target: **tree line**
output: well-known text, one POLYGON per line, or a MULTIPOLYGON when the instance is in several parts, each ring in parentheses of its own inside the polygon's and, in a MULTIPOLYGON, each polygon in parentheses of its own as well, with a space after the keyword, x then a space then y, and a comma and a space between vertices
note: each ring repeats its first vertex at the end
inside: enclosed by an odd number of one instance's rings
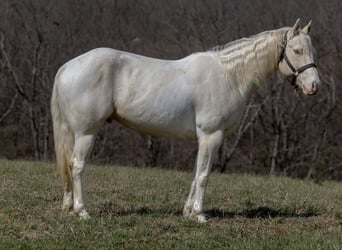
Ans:
MULTIPOLYGON (((109 47, 158 58, 177 59, 198 51, 204 51, 216 45, 269 30, 292 25, 299 16, 305 22, 313 19, 312 42, 317 51, 315 56, 323 85, 318 95, 310 98, 295 94, 289 83, 277 74, 252 97, 236 130, 226 138, 214 168, 218 172, 250 172, 264 174, 278 174, 302 178, 327 179, 342 179, 342 157, 340 153, 342 141, 342 129, 339 123, 342 111, 340 102, 342 75, 342 45, 341 41, 342 5, 338 0, 326 2, 315 0, 300 2, 294 0, 273 2, 269 0, 258 1, 244 0, 182 0, 176 1, 126 0, 66 0, 52 1, 40 0, 30 1, 13 0, 0 2, 0 14, 2 18, 0 25, 0 157, 12 159, 19 158, 49 161, 54 159, 52 130, 49 106, 54 77, 59 67, 68 60, 95 47, 109 47)), ((195 160, 197 145, 195 141, 185 141, 168 138, 157 138, 136 133, 114 122, 105 126, 98 137, 91 158, 94 163, 108 163, 143 166, 156 166, 179 169, 192 169, 195 160)))

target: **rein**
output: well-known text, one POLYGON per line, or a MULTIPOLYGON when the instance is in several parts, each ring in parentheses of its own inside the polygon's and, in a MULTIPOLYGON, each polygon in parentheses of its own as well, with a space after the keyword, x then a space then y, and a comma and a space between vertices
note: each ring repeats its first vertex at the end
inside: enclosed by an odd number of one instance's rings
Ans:
POLYGON ((300 74, 306 70, 313 67, 317 68, 317 65, 314 63, 310 63, 303 66, 297 69, 294 67, 288 58, 286 54, 287 39, 287 35, 288 31, 285 32, 285 33, 281 47, 281 51, 278 60, 278 65, 283 60, 285 60, 286 63, 290 69, 292 71, 293 75, 287 78, 291 85, 296 86, 296 82, 297 78, 299 75, 300 74))

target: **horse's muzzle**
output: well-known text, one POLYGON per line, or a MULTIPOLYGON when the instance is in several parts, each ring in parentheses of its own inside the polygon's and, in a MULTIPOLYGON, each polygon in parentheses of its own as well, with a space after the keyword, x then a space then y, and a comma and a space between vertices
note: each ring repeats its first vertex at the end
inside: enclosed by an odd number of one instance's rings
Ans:
POLYGON ((312 84, 312 85, 310 90, 307 90, 306 94, 309 96, 313 96, 313 95, 317 94, 318 90, 318 85, 319 85, 315 80, 312 84))

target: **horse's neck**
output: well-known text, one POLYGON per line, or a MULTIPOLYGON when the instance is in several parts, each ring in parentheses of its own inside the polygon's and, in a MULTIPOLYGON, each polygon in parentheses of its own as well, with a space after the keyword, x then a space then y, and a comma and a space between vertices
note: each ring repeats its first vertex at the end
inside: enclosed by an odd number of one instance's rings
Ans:
POLYGON ((278 66, 278 58, 280 51, 280 46, 284 35, 285 29, 279 29, 279 30, 264 32, 250 38, 238 40, 229 44, 222 50, 217 52, 222 63, 226 70, 226 76, 229 84, 238 89, 241 96, 246 96, 251 89, 256 85, 257 86, 264 82, 267 78, 277 70, 278 66))

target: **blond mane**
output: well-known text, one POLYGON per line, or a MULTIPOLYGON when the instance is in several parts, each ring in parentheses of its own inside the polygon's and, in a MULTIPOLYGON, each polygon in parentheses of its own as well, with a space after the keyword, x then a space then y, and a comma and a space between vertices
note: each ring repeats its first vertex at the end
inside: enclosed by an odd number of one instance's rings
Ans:
POLYGON ((217 54, 221 63, 226 69, 226 78, 230 84, 236 84, 231 88, 237 88, 241 96, 242 96, 255 85, 259 86, 263 82, 277 69, 277 62, 281 47, 281 43, 285 32, 288 28, 277 29, 279 30, 266 31, 250 37, 237 40, 224 45, 214 47, 210 51, 217 54))

